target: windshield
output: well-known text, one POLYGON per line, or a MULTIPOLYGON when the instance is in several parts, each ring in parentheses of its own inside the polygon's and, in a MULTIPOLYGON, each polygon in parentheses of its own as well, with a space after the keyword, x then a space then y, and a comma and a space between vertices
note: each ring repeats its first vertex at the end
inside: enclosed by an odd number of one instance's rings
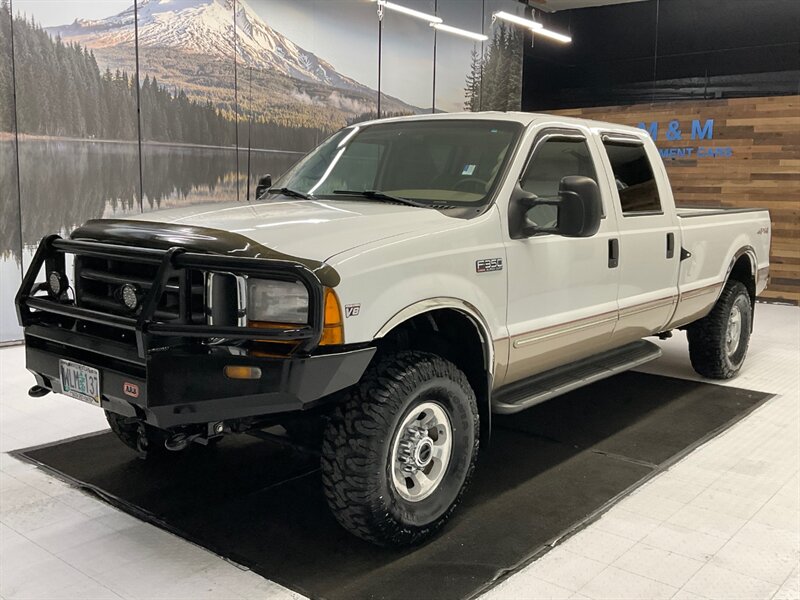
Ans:
POLYGON ((467 120, 435 120, 403 121, 345 128, 328 139, 291 169, 275 184, 275 188, 286 188, 326 199, 347 197, 343 192, 357 193, 372 191, 433 205, 473 206, 488 202, 521 130, 521 125, 512 121, 467 120))

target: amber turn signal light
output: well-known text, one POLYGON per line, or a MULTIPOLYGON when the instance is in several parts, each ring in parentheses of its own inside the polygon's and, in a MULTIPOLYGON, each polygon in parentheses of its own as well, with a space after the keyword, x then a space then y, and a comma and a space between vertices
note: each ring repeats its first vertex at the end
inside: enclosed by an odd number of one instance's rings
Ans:
POLYGON ((320 345, 339 345, 344 343, 344 333, 341 306, 338 298, 335 292, 330 288, 325 288, 324 297, 324 321, 323 332, 320 341, 320 345))
POLYGON ((261 369, 257 367, 245 366, 237 366, 229 365, 224 367, 224 374, 227 378, 234 379, 239 379, 250 380, 259 379, 261 376, 261 369))

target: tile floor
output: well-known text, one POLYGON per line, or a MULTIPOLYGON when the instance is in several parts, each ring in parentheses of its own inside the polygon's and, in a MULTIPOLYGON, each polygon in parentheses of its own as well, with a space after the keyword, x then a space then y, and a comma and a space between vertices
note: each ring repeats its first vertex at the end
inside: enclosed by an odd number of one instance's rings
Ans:
MULTIPOLYGON (((508 598, 719 599, 729 598, 800 600, 800 404, 800 308, 760 304, 746 367, 736 380, 723 384, 775 393, 773 398, 741 422, 629 496, 592 524, 484 595, 491 600, 508 598)), ((23 368, 24 350, 20 347, 0 348, 0 599, 165 598, 180 599, 301 598, 297 594, 227 562, 201 548, 118 511, 6 454, 10 450, 53 441, 105 428, 104 416, 96 408, 54 395, 32 400, 25 393, 34 380, 23 368)), ((696 378, 690 367, 683 333, 662 343, 665 355, 643 370, 685 378, 696 378)))
MULTIPOLYGON (((800 478, 800 308, 759 304, 747 362, 737 379, 722 384, 777 394, 736 426, 714 439, 616 505, 600 519, 490 591, 484 598, 584 598, 765 599, 800 600, 800 478)), ((683 332, 661 343, 665 355, 640 370, 690 379, 701 379, 691 370, 683 332)))

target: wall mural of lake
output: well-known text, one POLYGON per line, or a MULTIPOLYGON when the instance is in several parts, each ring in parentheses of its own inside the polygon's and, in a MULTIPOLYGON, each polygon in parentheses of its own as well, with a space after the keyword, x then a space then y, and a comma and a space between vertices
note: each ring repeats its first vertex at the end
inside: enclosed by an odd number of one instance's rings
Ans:
POLYGON ((308 150, 339 128, 377 116, 379 87, 382 116, 464 110, 509 110, 519 108, 522 38, 503 26, 492 24, 491 13, 500 10, 523 14, 517 0, 405 0, 418 9, 437 13, 454 25, 488 34, 485 44, 434 32, 426 23, 387 11, 383 23, 383 75, 378 82, 378 21, 375 3, 357 0, 135 0, 78 1, 0 0, 0 301, 0 342, 21 338, 13 307, 13 296, 39 239, 53 231, 65 235, 87 219, 136 215, 170 206, 247 200, 248 180, 252 194, 259 174, 281 175, 308 150), (138 28, 139 78, 136 82, 136 24, 138 28))
POLYGON ((19 339, 21 335, 13 308, 13 298, 21 280, 19 257, 21 250, 19 196, 17 176, 17 159, 15 137, 15 116, 12 62, 11 31, 11 18, 9 9, 2 9, 0 13, 0 343, 8 340, 19 339))

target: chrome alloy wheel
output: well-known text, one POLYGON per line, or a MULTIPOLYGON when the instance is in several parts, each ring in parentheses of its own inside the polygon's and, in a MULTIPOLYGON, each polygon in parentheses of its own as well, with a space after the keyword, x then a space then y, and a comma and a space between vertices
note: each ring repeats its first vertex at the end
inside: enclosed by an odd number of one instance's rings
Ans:
POLYGON ((735 303, 729 315, 726 333, 726 352, 729 357, 733 355, 738 348, 741 336, 742 322, 742 316, 740 308, 735 303))
POLYGON ((391 452, 392 483, 397 493, 404 499, 411 502, 421 501, 435 491, 443 479, 448 466, 452 450, 452 428, 447 414, 439 404, 432 402, 425 402, 409 411, 396 433, 391 452))

